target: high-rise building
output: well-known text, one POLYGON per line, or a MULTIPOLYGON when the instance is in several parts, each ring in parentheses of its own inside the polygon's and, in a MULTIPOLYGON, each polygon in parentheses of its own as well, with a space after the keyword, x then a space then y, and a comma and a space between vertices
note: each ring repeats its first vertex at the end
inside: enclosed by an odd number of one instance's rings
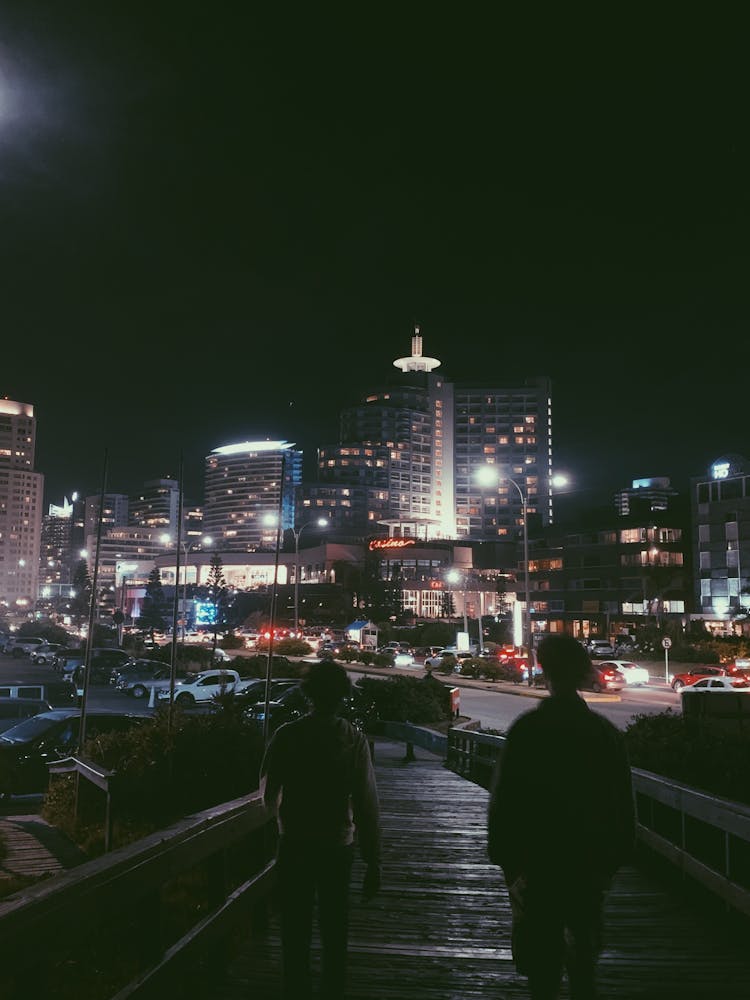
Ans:
POLYGON ((697 616, 711 625, 712 630, 731 632, 734 620, 746 621, 750 613, 750 462, 742 455, 728 454, 714 460, 704 476, 691 478, 691 510, 694 569, 693 581, 697 616))
POLYGON ((214 449, 205 459, 205 497, 203 523, 204 534, 212 538, 213 547, 220 551, 252 551, 276 547, 279 512, 282 530, 294 528, 295 498, 302 476, 302 452, 287 441, 247 441, 214 449))
POLYGON ((65 496, 62 505, 50 504, 47 513, 42 519, 39 577, 39 597, 54 607, 64 597, 68 596, 73 577, 75 567, 85 546, 84 526, 85 502, 74 493, 69 501, 65 496))
POLYGON ((494 382, 454 383, 435 371, 442 362, 422 354, 422 336, 416 326, 410 355, 393 361, 400 374, 341 412, 339 443, 318 448, 318 483, 304 487, 303 505, 328 516, 336 527, 345 525, 366 534, 504 542, 516 539, 523 524, 523 506, 543 524, 552 522, 551 382, 545 376, 501 385, 494 382), (497 473, 491 486, 476 475, 486 466, 497 473))
POLYGON ((33 405, 3 398, 0 401, 0 606, 13 611, 32 611, 36 600, 38 588, 44 478, 42 474, 34 471, 36 426, 33 405))
POLYGON ((635 510, 646 508, 652 511, 668 511, 670 500, 677 496, 677 491, 672 487, 669 477, 647 477, 633 480, 630 488, 618 491, 615 495, 615 505, 619 514, 626 515, 635 510))
POLYGON ((174 479, 156 479, 147 481, 138 493, 130 496, 128 522, 130 526, 156 528, 168 533, 176 531, 179 515, 180 484, 174 479))

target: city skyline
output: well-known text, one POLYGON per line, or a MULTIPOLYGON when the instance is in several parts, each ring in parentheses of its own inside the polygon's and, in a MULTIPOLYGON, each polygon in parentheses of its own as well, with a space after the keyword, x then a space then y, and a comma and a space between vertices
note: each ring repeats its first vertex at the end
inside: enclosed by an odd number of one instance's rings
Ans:
POLYGON ((34 406, 38 425, 36 469, 45 474, 45 504, 99 489, 106 448, 111 492, 136 492, 145 480, 177 475, 182 455, 187 496, 201 501, 204 459, 214 448, 249 439, 286 439, 305 451, 308 478, 315 448, 338 440, 338 413, 395 372, 391 362, 407 353, 414 323, 420 323, 426 352, 442 361, 439 372, 451 380, 509 384, 542 375, 552 379, 554 465, 587 497, 605 498, 639 476, 669 476, 679 490, 723 453, 748 453, 744 423, 747 349, 747 141, 730 59, 718 66, 707 51, 658 45, 659 25, 650 20, 648 42, 618 22, 618 35, 543 38, 498 52, 495 39, 509 37, 507 23, 452 23, 449 31, 400 15, 398 32, 385 22, 327 23, 323 13, 279 27, 237 10, 211 17, 198 5, 115 11, 29 0, 20 10, 1 12, 0 137, 4 349, 0 394, 34 406))

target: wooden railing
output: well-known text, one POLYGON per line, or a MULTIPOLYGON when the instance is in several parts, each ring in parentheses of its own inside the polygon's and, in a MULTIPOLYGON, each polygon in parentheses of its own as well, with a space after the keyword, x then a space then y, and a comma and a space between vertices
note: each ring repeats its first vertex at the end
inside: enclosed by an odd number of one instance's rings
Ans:
MULTIPOLYGON (((208 953, 218 962, 234 928, 243 920, 261 930, 272 884, 277 825, 263 805, 258 792, 184 819, 164 830, 0 900, 0 938, 5 958, 0 965, 0 994, 4 1000, 27 999, 31 986, 36 994, 79 1000, 126 1000, 171 995, 208 953)), ((633 769, 639 840, 737 911, 750 916, 750 808, 701 793, 648 772, 633 769)), ((416 745, 445 759, 445 766, 487 789, 505 739, 458 727, 444 734, 405 723, 381 723, 380 736, 405 743, 407 761, 416 745)), ((109 776, 96 774, 96 783, 107 785, 109 776)))
MULTIPOLYGON (((684 877, 692 879, 721 899, 726 906, 750 917, 750 807, 713 796, 647 771, 632 768, 639 844, 658 854, 681 872, 684 877)), ((448 731, 446 766, 485 788, 489 788, 497 759, 502 752, 505 741, 503 737, 455 728, 448 731)))
POLYGON ((272 888, 277 823, 264 807, 258 792, 187 818, 166 829, 0 900, 0 933, 4 957, 0 967, 0 996, 7 1000, 35 995, 93 1000, 100 997, 121 1000, 171 995, 183 977, 189 977, 197 959, 210 952, 215 962, 236 924, 250 916, 252 925, 263 926, 266 901, 272 888))

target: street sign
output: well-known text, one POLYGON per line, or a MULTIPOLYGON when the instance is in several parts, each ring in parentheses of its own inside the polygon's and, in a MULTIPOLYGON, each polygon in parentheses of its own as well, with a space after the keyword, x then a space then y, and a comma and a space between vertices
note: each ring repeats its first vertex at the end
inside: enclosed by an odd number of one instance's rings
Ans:
POLYGON ((668 637, 664 637, 662 640, 662 645, 665 650, 669 649, 670 648, 672 644, 672 640, 668 637))

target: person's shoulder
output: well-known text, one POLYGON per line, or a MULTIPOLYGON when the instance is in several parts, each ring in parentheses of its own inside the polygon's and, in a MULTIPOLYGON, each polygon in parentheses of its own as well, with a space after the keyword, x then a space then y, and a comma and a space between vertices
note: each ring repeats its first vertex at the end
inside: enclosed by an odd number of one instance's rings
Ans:
POLYGON ((540 723, 539 706, 537 708, 529 709, 517 716, 508 729, 506 739, 522 735, 530 730, 532 730, 540 723))

